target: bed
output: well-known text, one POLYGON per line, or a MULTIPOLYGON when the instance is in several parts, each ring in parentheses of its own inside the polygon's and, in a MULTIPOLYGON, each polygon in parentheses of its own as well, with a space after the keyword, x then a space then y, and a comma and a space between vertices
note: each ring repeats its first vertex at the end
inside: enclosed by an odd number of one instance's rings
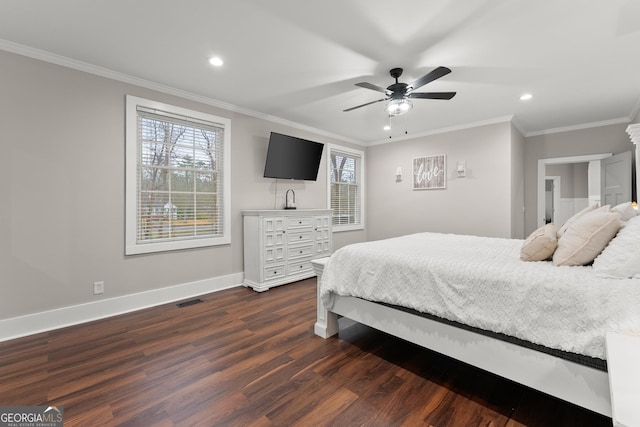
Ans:
MULTIPOLYGON (((326 338, 339 332, 339 317, 351 319, 607 416, 612 416, 605 338, 609 331, 640 332, 640 277, 608 277, 596 262, 586 266, 559 266, 550 261, 526 262, 521 260, 522 240, 433 233, 419 233, 381 241, 361 243, 344 247, 331 256, 314 262, 318 280, 317 318, 315 333, 326 338)), ((633 218, 634 227, 624 227, 625 232, 640 230, 640 217, 633 218)))

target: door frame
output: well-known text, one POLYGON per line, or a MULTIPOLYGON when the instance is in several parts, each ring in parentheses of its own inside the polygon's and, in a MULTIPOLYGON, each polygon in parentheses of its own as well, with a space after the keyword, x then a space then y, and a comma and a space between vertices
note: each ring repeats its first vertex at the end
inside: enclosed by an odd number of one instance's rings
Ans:
POLYGON ((536 221, 537 227, 543 226, 545 219, 545 171, 547 165, 589 162, 595 160, 600 160, 612 156, 612 153, 604 153, 600 154, 588 155, 554 158, 540 159, 538 161, 537 178, 537 217, 536 221))

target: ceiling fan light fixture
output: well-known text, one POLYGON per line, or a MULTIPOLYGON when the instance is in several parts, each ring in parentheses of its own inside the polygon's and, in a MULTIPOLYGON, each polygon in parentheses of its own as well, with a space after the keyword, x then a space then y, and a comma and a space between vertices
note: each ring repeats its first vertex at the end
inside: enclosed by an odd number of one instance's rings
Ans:
POLYGON ((410 100, 404 98, 402 99, 393 99, 385 106, 385 110, 389 115, 394 116, 401 115, 406 113, 412 109, 413 105, 410 100))

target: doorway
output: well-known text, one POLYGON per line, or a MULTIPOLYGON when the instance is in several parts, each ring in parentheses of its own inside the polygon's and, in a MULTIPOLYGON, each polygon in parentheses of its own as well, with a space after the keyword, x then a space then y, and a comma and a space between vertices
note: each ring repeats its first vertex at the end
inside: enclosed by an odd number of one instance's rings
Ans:
MULTIPOLYGON (((546 166, 551 165, 581 163, 601 160, 612 156, 611 152, 602 154, 588 155, 557 158, 539 159, 538 162, 537 181, 537 219, 536 221, 538 228, 546 223, 545 205, 546 175, 546 166)), ((557 212, 558 204, 555 204, 554 208, 557 212)), ((557 220, 560 218, 554 218, 557 220)), ((559 226, 560 224, 556 221, 559 226)))

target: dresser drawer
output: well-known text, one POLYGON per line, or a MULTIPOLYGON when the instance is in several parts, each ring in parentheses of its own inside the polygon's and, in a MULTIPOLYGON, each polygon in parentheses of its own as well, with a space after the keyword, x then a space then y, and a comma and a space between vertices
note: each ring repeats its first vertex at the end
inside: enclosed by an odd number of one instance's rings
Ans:
POLYGON ((268 280, 277 278, 284 277, 286 273, 285 266, 283 265, 273 265, 275 266, 271 266, 264 269, 264 280, 268 280))
POLYGON ((296 218, 289 218, 287 222, 287 230, 294 230, 298 229, 307 228, 311 229, 313 225, 313 217, 300 217, 296 218))
POLYGON ((312 271, 313 269, 310 258, 308 259, 289 263, 288 274, 292 274, 305 273, 312 271))
POLYGON ((290 245, 294 245, 300 243, 300 244, 307 243, 311 243, 313 240, 313 233, 313 230, 294 232, 287 233, 287 243, 290 245))
POLYGON ((304 257, 309 257, 313 255, 314 251, 313 245, 305 245, 307 246, 290 247, 288 250, 288 259, 292 259, 304 257))

